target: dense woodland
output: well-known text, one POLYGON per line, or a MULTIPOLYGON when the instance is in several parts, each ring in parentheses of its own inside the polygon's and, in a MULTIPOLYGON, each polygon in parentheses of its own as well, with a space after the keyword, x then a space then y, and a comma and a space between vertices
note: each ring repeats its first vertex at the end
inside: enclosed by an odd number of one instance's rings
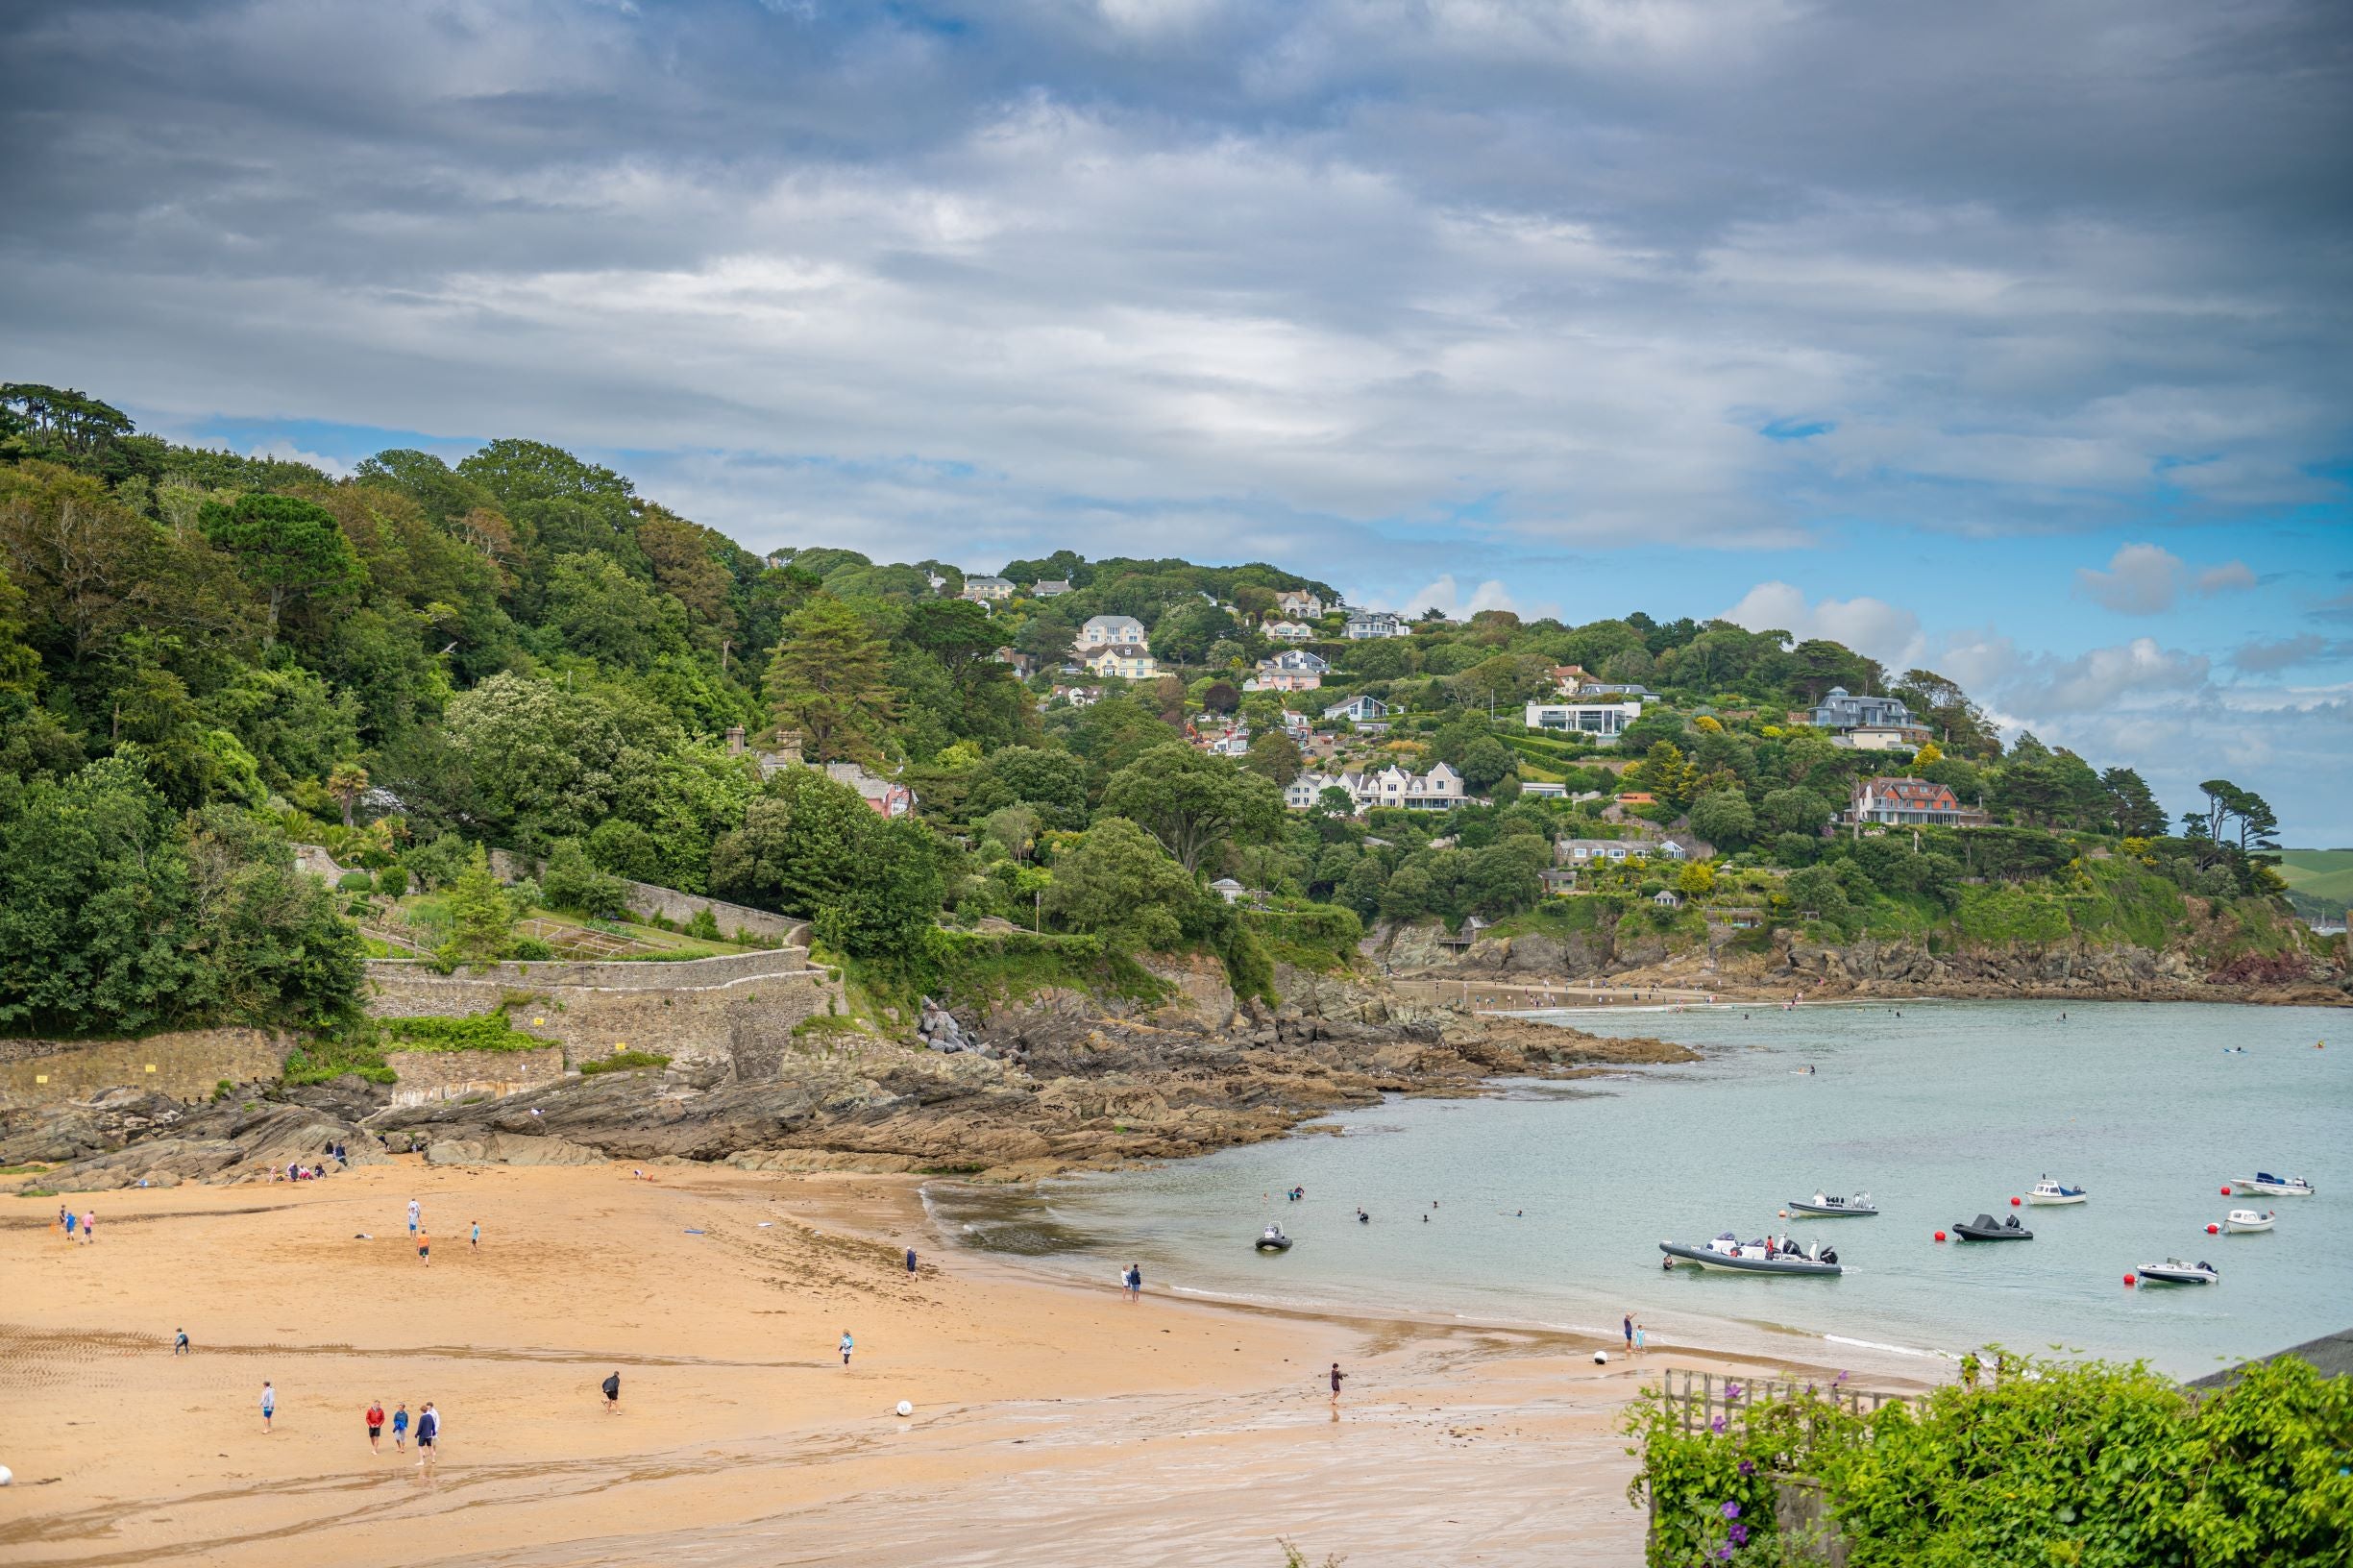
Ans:
POLYGON ((1831 934, 1920 928, 1989 886, 2114 893, 2118 870, 2210 899, 2275 899, 2270 813, 2258 796, 2217 778, 2195 809, 2171 821, 2139 776, 2022 737, 2006 747, 1964 691, 1927 670, 1890 672, 1839 644, 1637 612, 1573 625, 1487 611, 1457 624, 1430 611, 1405 639, 1345 642, 1333 613, 1311 646, 1336 665, 1320 692, 1242 695, 1281 590, 1331 586, 1275 568, 1056 554, 1001 569, 1023 592, 990 607, 963 600, 955 563, 877 563, 846 549, 750 551, 639 494, 625 477, 537 441, 496 440, 453 465, 421 451, 384 451, 341 480, 301 464, 169 445, 82 393, 11 383, 0 402, 0 1028, 93 1033, 225 1017, 325 1023, 351 1010, 363 950, 330 890, 293 872, 287 844, 315 841, 413 885, 455 886, 482 844, 545 858, 538 897, 596 905, 625 876, 812 918, 832 950, 884 961, 993 916, 1128 949, 1196 946, 1221 953, 1245 988, 1263 989, 1267 955, 1303 931, 1336 947, 1374 919, 1552 918, 1538 881, 1556 838, 1635 832, 1603 817, 1620 791, 1654 796, 1639 813, 1697 835, 1715 855, 1681 868, 1633 861, 1603 894, 1726 892, 1831 934), (1311 716, 1358 692, 1393 704, 1399 722, 1351 762, 1452 763, 1483 800, 1447 814, 1285 812, 1279 791, 1303 766, 1275 711, 1279 699, 1311 716), (1945 782, 1999 826, 1863 839, 1823 833, 1857 772, 1895 771, 1945 782), (1660 694, 1617 747, 1525 730, 1519 713, 1568 664, 1660 694), (1915 759, 1846 752, 1788 717, 1832 687, 1901 696, 1938 739, 1915 759), (853 760, 914 788, 920 810, 890 821, 814 769, 763 774, 723 742, 728 728, 797 735, 811 761, 853 760), (1106 612, 1142 620, 1166 675, 1133 685, 1056 674, 1083 619, 1106 612), (1186 729, 1238 713, 1260 737, 1238 761, 1196 750, 1186 729), (1230 872, 1297 919, 1254 922, 1204 890, 1230 872), (1598 799, 1537 801, 1519 791, 1539 778, 1598 799), (1036 655, 1046 673, 1017 681, 1000 647, 1036 655), (1083 708, 1051 696, 1078 680, 1108 691, 1083 708), (1052 600, 1026 593, 1042 577, 1074 585, 1052 600))

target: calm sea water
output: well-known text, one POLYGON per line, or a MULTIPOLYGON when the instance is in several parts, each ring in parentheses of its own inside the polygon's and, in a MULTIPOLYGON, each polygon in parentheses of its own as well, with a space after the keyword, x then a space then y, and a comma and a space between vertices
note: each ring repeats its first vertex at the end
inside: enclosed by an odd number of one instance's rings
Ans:
POLYGON ((1775 1333, 1855 1342, 1858 1365, 1891 1349, 1952 1354, 1985 1344, 2145 1360, 2183 1377, 2345 1327, 2353 1315, 2353 1012, 2183 1004, 2070 1004, 2020 1003, 1923 1002, 1699 1012, 1570 1011, 1544 1016, 1601 1033, 1658 1035, 1702 1048, 1704 1062, 1561 1085, 1529 1084, 1485 1101, 1396 1100, 1278 1140, 1176 1164, 1053 1182, 1029 1194, 935 1187, 934 1214, 957 1239, 1111 1282, 1125 1262, 1141 1261, 1151 1286, 1275 1303, 1429 1312, 1614 1332, 1630 1309, 1659 1341, 1803 1350, 1775 1333), (1771 1230, 1835 1239, 1848 1273, 1834 1281, 1660 1270, 1657 1240, 1771 1230), (2038 1237, 2024 1244, 1935 1244, 1931 1233, 1983 1211, 2005 1213, 2044 1171, 2092 1192, 2083 1207, 2017 1211, 2038 1237), (2218 1286, 2134 1290, 2120 1284, 2125 1271, 2170 1255, 2218 1264, 2218 1286), (1814 1222, 1777 1219, 1783 1202, 1820 1190, 1872 1193, 1880 1216, 1814 1222), (2260 1168, 2304 1175, 2319 1188, 2313 1198, 2224 1200, 2222 1180, 2260 1168), (2273 1234, 2209 1237, 2202 1230, 2235 1205, 2281 1210, 2273 1234), (1268 1218, 1297 1237, 1289 1254, 1261 1257, 1250 1243, 1268 1218))

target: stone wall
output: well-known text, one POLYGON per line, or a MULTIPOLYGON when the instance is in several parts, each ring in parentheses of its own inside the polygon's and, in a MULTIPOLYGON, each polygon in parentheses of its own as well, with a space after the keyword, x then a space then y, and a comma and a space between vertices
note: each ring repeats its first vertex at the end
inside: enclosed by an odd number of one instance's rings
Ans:
MULTIPOLYGON (((710 911, 723 938, 732 938, 739 930, 760 938, 806 945, 807 924, 799 919, 655 885, 624 880, 625 903, 631 913, 647 919, 658 915, 683 926, 701 911, 710 911)), ((489 860, 494 875, 508 883, 537 874, 537 862, 504 849, 490 849, 489 860)))
POLYGON ((156 1091, 187 1101, 208 1098, 222 1078, 238 1084, 278 1078, 292 1041, 281 1033, 253 1028, 218 1028, 156 1034, 142 1039, 86 1041, 31 1040, 0 1041, 0 1106, 24 1106, 86 1100, 109 1089, 128 1087, 156 1091))
POLYGON ((663 1053, 681 1065, 721 1066, 739 1079, 775 1079, 795 1024, 842 998, 831 971, 810 968, 801 949, 788 949, 673 963, 592 962, 504 963, 440 975, 420 962, 370 961, 368 1010, 377 1017, 430 1015, 459 1016, 505 1007, 514 1026, 560 1041, 569 1067, 625 1049, 663 1053))
POLYGON ((398 1076, 392 1098, 396 1106, 408 1106, 480 1093, 501 1096, 559 1079, 565 1072, 564 1051, 559 1047, 524 1051, 387 1051, 384 1059, 398 1076))

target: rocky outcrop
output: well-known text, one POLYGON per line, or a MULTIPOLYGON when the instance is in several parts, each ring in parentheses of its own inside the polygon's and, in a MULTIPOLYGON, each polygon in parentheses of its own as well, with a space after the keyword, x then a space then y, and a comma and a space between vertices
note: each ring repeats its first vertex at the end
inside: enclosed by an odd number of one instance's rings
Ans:
POLYGON ((233 1105, 167 1119, 160 1107, 143 1129, 126 1109, 106 1123, 96 1107, 26 1135, 67 1164, 34 1180, 64 1189, 159 1178, 242 1181, 342 1139, 357 1161, 413 1150, 434 1164, 575 1164, 605 1159, 723 1161, 751 1168, 947 1171, 1013 1178, 1137 1160, 1178 1158, 1273 1137, 1332 1109, 1375 1104, 1385 1093, 1475 1094, 1489 1078, 1566 1076, 1622 1063, 1688 1060, 1692 1052, 1657 1041, 1605 1040, 1521 1020, 1474 1018, 1413 1005, 1363 975, 1278 969, 1279 1009, 1234 997, 1213 963, 1161 965, 1167 999, 1138 1004, 1054 989, 956 1019, 957 1038, 984 1043, 988 1051, 937 1051, 922 1041, 827 1032, 752 1078, 712 1062, 560 1078, 503 1096, 405 1104, 355 1080, 290 1092, 249 1111, 233 1105))

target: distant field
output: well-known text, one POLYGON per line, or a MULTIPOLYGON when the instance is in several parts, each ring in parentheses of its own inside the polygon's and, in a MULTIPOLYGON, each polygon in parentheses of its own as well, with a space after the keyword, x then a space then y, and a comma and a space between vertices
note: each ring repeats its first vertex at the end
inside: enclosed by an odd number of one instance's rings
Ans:
POLYGON ((2279 873, 2293 892, 2337 903, 2353 902, 2353 848, 2290 849, 2279 851, 2279 873))

